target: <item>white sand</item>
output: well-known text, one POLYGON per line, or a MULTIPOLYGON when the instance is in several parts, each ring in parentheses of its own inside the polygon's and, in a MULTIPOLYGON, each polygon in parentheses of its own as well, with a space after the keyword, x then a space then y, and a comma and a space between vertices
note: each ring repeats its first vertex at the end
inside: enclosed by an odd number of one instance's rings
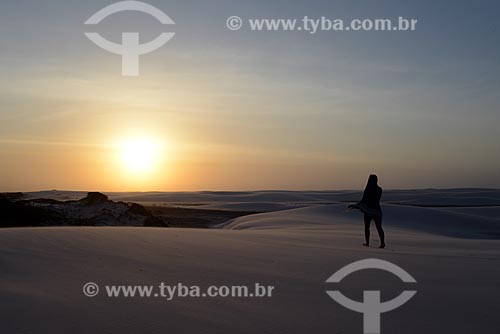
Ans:
MULTIPOLYGON (((352 261, 373 257, 388 260, 401 266, 416 278, 418 294, 400 309, 382 315, 382 333, 496 333, 500 327, 500 289, 498 283, 500 276, 500 241, 483 239, 499 233, 500 223, 494 213, 499 211, 465 208, 424 208, 388 205, 384 206, 388 249, 378 250, 376 230, 372 229, 373 248, 362 247, 362 216, 356 213, 345 214, 345 205, 331 204, 267 213, 237 218, 221 229, 93 228, 54 228, 0 229, 0 313, 1 333, 337 333, 362 333, 362 316, 337 304, 326 295, 325 291, 336 286, 324 283, 331 274, 352 261), (110 284, 155 285, 163 281, 173 285, 181 282, 187 285, 238 285, 259 283, 275 286, 275 295, 269 299, 215 298, 187 298, 168 301, 158 298, 111 299, 101 295, 89 299, 81 293, 82 284, 90 281, 103 285, 110 284)), ((367 270, 348 277, 339 287, 347 296, 362 301, 362 290, 382 290, 383 300, 391 299, 408 287, 390 274, 372 270, 367 270)))

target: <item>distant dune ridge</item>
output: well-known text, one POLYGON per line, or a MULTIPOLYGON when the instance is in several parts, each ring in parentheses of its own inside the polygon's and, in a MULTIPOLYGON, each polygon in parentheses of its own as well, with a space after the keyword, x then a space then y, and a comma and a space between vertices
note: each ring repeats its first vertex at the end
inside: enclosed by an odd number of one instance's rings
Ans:
MULTIPOLYGON (((187 192, 122 192, 118 193, 110 192, 105 194, 112 200, 129 202, 159 204, 163 203, 174 204, 219 205, 233 203, 278 203, 292 205, 300 204, 323 203, 331 204, 341 202, 356 202, 361 198, 362 192, 353 190, 325 191, 289 191, 268 190, 264 191, 209 191, 187 192)), ((458 189, 419 189, 397 190, 384 190, 382 201, 387 204, 395 204, 419 206, 500 206, 500 190, 494 189, 456 188, 458 189)), ((53 190, 51 191, 29 192, 24 194, 26 198, 49 198, 59 200, 76 200, 86 196, 86 192, 53 190)))
MULTIPOLYGON (((186 224, 174 224, 179 226, 213 227, 231 229, 246 229, 279 228, 283 225, 292 228, 316 228, 319 221, 325 224, 357 224, 361 218, 356 212, 346 214, 345 209, 348 204, 357 201, 361 198, 361 191, 240 191, 236 192, 220 191, 125 193, 88 193, 84 199, 74 200, 82 197, 83 192, 53 191, 7 194, 32 215, 40 215, 45 221, 39 225, 49 225, 47 217, 55 221, 55 225, 138 226, 165 226, 170 214, 186 224), (170 207, 179 209, 161 212, 161 207, 170 207), (150 212, 159 213, 155 218, 150 212), (134 201, 141 204, 129 204, 134 201)), ((384 224, 396 228, 413 230, 454 237, 487 239, 500 238, 500 190, 490 189, 422 189, 420 190, 386 190, 383 195, 384 224)))

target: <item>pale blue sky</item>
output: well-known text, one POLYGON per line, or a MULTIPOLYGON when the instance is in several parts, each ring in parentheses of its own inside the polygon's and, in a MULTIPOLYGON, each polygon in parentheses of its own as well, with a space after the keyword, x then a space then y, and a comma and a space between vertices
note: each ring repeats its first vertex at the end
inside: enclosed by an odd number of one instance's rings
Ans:
MULTIPOLYGON (((147 1, 168 14, 177 24, 167 29, 176 33, 172 41, 154 53, 141 57, 141 77, 125 78, 120 76, 120 57, 98 48, 82 34, 89 29, 82 23, 98 10, 115 1, 37 0, 19 0, 0 4, 0 150, 0 190, 32 190, 45 188, 125 190, 128 182, 108 181, 106 151, 93 152, 91 147, 104 147, 111 137, 139 131, 165 135, 173 148, 167 168, 171 176, 143 186, 136 184, 130 187, 147 190, 243 189, 281 188, 286 189, 362 188, 368 173, 377 172, 384 186, 392 188, 423 187, 500 187, 500 122, 500 24, 498 18, 500 4, 492 1, 147 1), (416 32, 321 32, 311 35, 306 32, 252 32, 247 29, 235 32, 226 29, 225 20, 232 14, 247 18, 300 18, 304 16, 352 19, 405 17, 419 19, 416 32)), ((165 29, 158 22, 142 13, 122 13, 108 18, 95 29, 108 39, 118 41, 122 31, 139 31, 142 41, 149 41, 165 29)))

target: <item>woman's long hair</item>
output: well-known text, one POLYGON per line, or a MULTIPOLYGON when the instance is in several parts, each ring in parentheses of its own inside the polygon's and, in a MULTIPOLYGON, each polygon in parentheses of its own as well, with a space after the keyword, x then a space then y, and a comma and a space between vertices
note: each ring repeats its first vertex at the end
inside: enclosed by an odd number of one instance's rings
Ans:
POLYGON ((367 186, 366 184, 365 191, 372 191, 376 189, 377 189, 378 185, 378 179, 377 175, 373 174, 371 174, 368 179, 367 186))

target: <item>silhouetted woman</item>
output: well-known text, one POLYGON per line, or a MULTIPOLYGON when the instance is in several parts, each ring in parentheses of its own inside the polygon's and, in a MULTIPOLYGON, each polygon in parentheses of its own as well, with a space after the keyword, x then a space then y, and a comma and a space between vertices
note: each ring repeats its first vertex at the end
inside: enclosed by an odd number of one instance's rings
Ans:
POLYGON ((380 244, 379 248, 385 248, 385 237, 382 225, 382 211, 380 206, 380 202, 382 194, 382 188, 378 184, 378 178, 375 174, 370 175, 361 201, 354 205, 349 206, 350 209, 354 208, 358 209, 364 213, 365 237, 365 242, 364 246, 369 246, 371 220, 374 220, 380 240, 380 244))

